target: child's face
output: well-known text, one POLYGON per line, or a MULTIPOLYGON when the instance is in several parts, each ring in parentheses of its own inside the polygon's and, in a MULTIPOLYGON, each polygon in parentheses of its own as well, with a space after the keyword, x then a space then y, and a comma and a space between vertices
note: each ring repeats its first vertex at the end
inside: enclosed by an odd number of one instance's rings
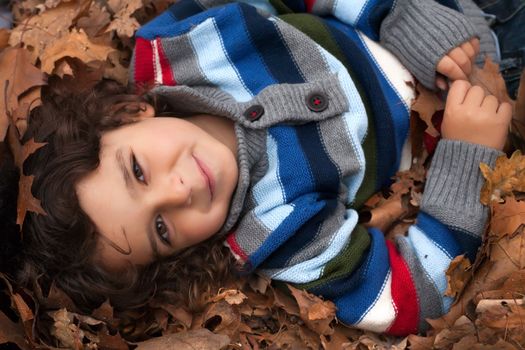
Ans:
POLYGON ((236 159, 236 145, 233 126, 229 121, 211 116, 197 116, 183 119, 175 118, 149 118, 105 132, 101 138, 100 166, 77 183, 76 190, 81 207, 92 220, 103 237, 100 241, 96 259, 108 268, 118 270, 130 264, 146 264, 155 260, 156 256, 167 256, 206 239, 219 231, 227 216, 232 195, 237 184, 238 170, 236 159), (131 254, 123 254, 107 243, 108 240, 131 254))

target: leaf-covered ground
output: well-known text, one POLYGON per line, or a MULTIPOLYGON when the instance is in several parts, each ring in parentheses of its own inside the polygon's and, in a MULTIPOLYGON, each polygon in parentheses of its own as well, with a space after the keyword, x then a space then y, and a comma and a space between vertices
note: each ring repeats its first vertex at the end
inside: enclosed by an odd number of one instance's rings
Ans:
MULTIPOLYGON (((451 311, 441 319, 429 320, 432 328, 425 336, 413 335, 406 338, 388 337, 345 327, 336 321, 334 304, 290 287, 278 288, 265 279, 256 275, 228 282, 214 294, 209 296, 203 312, 193 313, 175 305, 151 303, 146 313, 116 312, 107 302, 88 315, 78 313, 72 301, 55 286, 44 292, 37 284, 30 290, 18 287, 6 276, 0 274, 0 348, 147 349, 453 349, 525 349, 525 200, 525 157, 515 150, 525 149, 525 85, 520 89, 515 100, 509 97, 496 65, 488 60, 483 69, 476 69, 470 80, 502 99, 514 104, 514 118, 506 150, 509 157, 500 157, 494 169, 480 165, 487 182, 482 190, 482 201, 491 208, 491 218, 476 262, 470 262, 462 256, 455 258, 447 273, 449 284, 447 294, 458 298, 451 311)), ((57 76, 72 82, 71 89, 81 89, 105 77, 126 83, 133 33, 138 27, 164 10, 171 2, 164 0, 102 0, 23 0, 14 2, 12 10, 16 25, 11 31, 0 28, 0 136, 15 152, 15 163, 19 165, 41 145, 30 142, 21 146, 19 139, 26 129, 28 112, 39 105, 41 87, 53 81, 50 77, 57 76)), ((412 107, 411 134, 414 159, 411 169, 397 174, 391 188, 370 198, 361 216, 367 225, 379 227, 390 236, 404 233, 416 216, 428 165, 428 151, 435 147, 444 103, 441 97, 417 85, 418 95, 412 107)), ((32 176, 21 176, 17 223, 22 223, 26 211, 41 211, 40 202, 31 195, 32 176)))

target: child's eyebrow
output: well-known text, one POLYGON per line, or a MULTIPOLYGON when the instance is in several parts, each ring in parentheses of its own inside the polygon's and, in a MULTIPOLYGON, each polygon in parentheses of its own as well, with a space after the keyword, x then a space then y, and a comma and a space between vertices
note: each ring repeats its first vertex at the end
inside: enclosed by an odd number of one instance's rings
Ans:
POLYGON ((116 160, 122 173, 125 184, 130 196, 134 197, 135 194, 133 190, 132 183, 131 175, 130 175, 125 163, 125 162, 122 149, 118 149, 116 152, 116 160))
MULTIPOLYGON (((122 173, 125 184, 127 189, 130 194, 130 196, 135 197, 135 192, 133 191, 131 175, 130 175, 125 163, 122 149, 118 149, 116 152, 116 160, 122 173)), ((158 249, 157 242, 154 234, 150 225, 147 225, 146 231, 147 231, 148 240, 150 244, 152 253, 152 259, 157 260, 160 256, 158 249)), ((122 228, 124 232, 125 234, 124 228, 122 228)))

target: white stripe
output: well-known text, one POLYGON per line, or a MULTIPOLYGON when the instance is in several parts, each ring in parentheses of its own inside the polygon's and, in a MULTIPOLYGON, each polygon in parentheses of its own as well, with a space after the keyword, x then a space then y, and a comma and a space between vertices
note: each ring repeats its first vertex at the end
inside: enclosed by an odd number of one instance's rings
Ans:
POLYGON ((153 47, 154 63, 154 77, 155 85, 161 85, 163 84, 162 77, 162 71, 160 63, 160 59, 158 51, 158 46, 157 39, 151 41, 153 47))
POLYGON ((391 294, 392 274, 390 268, 383 284, 379 296, 364 314, 359 322, 354 325, 359 328, 380 333, 385 332, 392 324, 395 320, 397 314, 391 294))
POLYGON ((223 41, 214 19, 209 18, 197 26, 187 34, 194 48, 203 75, 213 84, 222 90, 230 94, 238 102, 245 102, 251 100, 253 96, 247 88, 241 78, 239 73, 236 68, 231 62, 223 44, 223 41))
POLYGON ((313 258, 284 269, 275 274, 270 276, 273 279, 285 281, 293 283, 308 283, 321 277, 325 266, 332 259, 340 253, 350 239, 353 230, 357 223, 358 216, 355 210, 350 209, 346 211, 347 218, 345 222, 333 236, 326 250, 319 255, 313 258))
POLYGON ((347 128, 347 132, 359 164, 359 171, 355 172, 352 176, 344 178, 343 181, 348 188, 348 203, 353 202, 355 196, 363 181, 365 172, 365 160, 364 151, 361 145, 366 134, 368 126, 368 121, 365 107, 356 87, 348 72, 342 63, 325 50, 319 47, 319 50, 324 57, 331 72, 337 75, 340 84, 344 92, 349 104, 349 111, 343 114, 342 116, 347 128))
POLYGON ((447 282, 445 273, 449 266, 452 259, 430 239, 416 226, 412 225, 409 229, 408 240, 411 243, 416 254, 423 267, 434 283, 443 299, 445 310, 448 310, 453 300, 451 297, 445 297, 444 294, 447 288, 447 282))
POLYGON ((343 22, 349 24, 353 26, 358 22, 361 15, 369 0, 336 0, 333 12, 335 16, 343 22))
POLYGON ((294 206, 285 204, 284 189, 279 176, 279 168, 278 145, 274 138, 268 132, 267 137, 266 148, 268 159, 268 169, 264 177, 255 184, 252 191, 256 204, 254 211, 257 218, 271 231, 275 230, 293 210, 294 206))

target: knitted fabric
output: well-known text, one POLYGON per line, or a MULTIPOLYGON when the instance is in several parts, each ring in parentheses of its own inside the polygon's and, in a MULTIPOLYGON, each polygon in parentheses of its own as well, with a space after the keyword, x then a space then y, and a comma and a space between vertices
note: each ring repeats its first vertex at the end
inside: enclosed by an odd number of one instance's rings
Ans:
MULTIPOLYGON (((153 93, 163 96, 177 111, 213 114, 234 120, 238 146, 239 179, 228 217, 221 232, 243 271, 258 270, 274 279, 294 284, 335 301, 339 321, 362 328, 399 335, 415 332, 425 327, 424 319, 445 313, 453 300, 443 296, 446 286, 445 270, 454 257, 465 252, 470 254, 477 249, 486 214, 479 201, 479 162, 492 163, 499 152, 474 145, 442 140, 437 150, 426 190, 430 195, 423 209, 407 237, 398 238, 395 243, 385 241, 383 233, 375 229, 368 230, 357 224, 357 211, 364 199, 388 183, 398 167, 409 128, 409 109, 372 54, 369 41, 363 35, 388 37, 383 21, 391 28, 411 25, 416 33, 421 23, 399 13, 400 7, 392 10, 389 1, 357 1, 350 7, 343 1, 293 1, 277 2, 253 1, 257 8, 241 3, 228 4, 210 8, 215 1, 181 0, 138 31, 131 69, 131 81, 136 84, 156 83, 153 93), (326 103, 324 109, 313 108, 308 102, 313 93, 326 103), (264 111, 253 121, 245 112, 255 106, 264 111), (450 222, 445 217, 454 210, 464 213, 450 222), (326 18, 303 13, 293 14, 291 10, 317 12, 326 18), (276 18, 277 9, 289 13, 276 18), (468 191, 463 191, 465 183, 471 184, 468 191)), ((457 29, 464 25, 467 31, 429 38, 437 48, 470 36, 469 24, 455 14, 457 29)), ((417 54, 429 53, 420 61, 429 65, 421 71, 430 72, 434 54, 421 49, 417 54)), ((417 9, 438 14, 442 7, 429 2, 417 9)), ((442 22, 432 23, 438 33, 442 22)))

